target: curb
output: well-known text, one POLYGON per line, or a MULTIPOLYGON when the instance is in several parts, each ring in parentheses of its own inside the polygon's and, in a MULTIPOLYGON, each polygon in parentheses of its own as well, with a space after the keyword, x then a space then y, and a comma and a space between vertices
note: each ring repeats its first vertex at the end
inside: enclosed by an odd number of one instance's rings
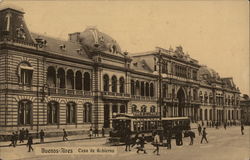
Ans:
MULTIPOLYGON (((54 140, 52 141, 48 141, 43 143, 37 142, 33 143, 33 145, 42 144, 51 143, 66 142, 66 141, 60 140, 54 140)), ((73 139, 67 140, 67 141, 71 141, 86 140, 90 140, 90 138, 76 138, 78 139, 73 139)), ((12 147, 14 146, 9 146, 9 144, 7 145, 0 145, 0 149, 2 147, 12 147)), ((23 144, 17 144, 16 147, 19 146, 28 145, 25 143, 21 143, 23 144)), ((99 137, 91 138, 92 139, 97 139, 106 138, 106 136, 104 137, 99 137)))

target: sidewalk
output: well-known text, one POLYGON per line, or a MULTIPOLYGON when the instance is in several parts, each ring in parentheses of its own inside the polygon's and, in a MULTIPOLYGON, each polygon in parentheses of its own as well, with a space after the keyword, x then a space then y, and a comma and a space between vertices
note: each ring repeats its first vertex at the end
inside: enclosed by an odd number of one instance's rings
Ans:
MULTIPOLYGON (((44 143, 40 143, 40 139, 38 138, 34 138, 33 141, 33 145, 40 144, 51 143, 64 142, 62 136, 58 137, 49 137, 44 139, 44 143)), ((76 135, 68 136, 68 141, 86 140, 88 140, 91 138, 86 134, 84 135, 76 135)), ((4 142, 0 142, 0 147, 9 147, 10 141, 2 141, 4 142)), ((26 145, 27 144, 27 140, 24 140, 24 143, 19 143, 19 139, 16 146, 26 145)), ((94 139, 107 138, 107 135, 104 136, 106 137, 102 137, 99 133, 99 137, 94 137, 94 135, 91 139, 94 139)), ((11 147, 13 147, 12 145, 11 147)))

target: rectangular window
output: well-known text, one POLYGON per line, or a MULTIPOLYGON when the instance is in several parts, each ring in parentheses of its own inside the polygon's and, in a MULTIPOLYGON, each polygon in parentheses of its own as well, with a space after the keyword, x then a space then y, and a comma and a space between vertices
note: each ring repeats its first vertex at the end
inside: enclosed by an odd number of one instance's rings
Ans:
POLYGON ((21 84, 26 85, 31 85, 32 81, 32 75, 33 71, 31 70, 21 69, 21 84))

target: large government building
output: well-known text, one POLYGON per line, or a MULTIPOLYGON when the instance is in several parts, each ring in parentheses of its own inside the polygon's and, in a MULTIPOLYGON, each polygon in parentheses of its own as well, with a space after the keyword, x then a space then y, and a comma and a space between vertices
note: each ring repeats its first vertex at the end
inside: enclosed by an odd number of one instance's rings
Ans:
POLYGON ((82 32, 70 33, 67 41, 30 32, 24 20, 24 10, 17 8, 5 7, 0 10, 0 126, 0 130, 7 132, 23 128, 27 128, 34 132, 43 129, 47 131, 61 131, 63 127, 69 130, 88 130, 90 126, 110 128, 112 116, 116 113, 123 113, 143 115, 159 115, 166 117, 188 116, 195 123, 206 125, 217 122, 221 123, 240 123, 240 92, 234 83, 232 78, 223 78, 215 71, 201 64, 186 53, 181 46, 167 49, 156 47, 154 50, 142 53, 133 53, 123 52, 117 41, 94 27, 87 28, 82 32))

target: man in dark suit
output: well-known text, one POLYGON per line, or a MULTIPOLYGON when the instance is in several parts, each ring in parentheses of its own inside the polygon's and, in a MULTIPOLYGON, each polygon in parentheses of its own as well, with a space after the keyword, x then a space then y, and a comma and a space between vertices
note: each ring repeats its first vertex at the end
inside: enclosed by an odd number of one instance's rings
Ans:
POLYGON ((32 150, 33 152, 33 147, 32 146, 33 142, 33 138, 31 134, 30 134, 28 138, 27 146, 29 147, 28 153, 29 152, 32 150))

